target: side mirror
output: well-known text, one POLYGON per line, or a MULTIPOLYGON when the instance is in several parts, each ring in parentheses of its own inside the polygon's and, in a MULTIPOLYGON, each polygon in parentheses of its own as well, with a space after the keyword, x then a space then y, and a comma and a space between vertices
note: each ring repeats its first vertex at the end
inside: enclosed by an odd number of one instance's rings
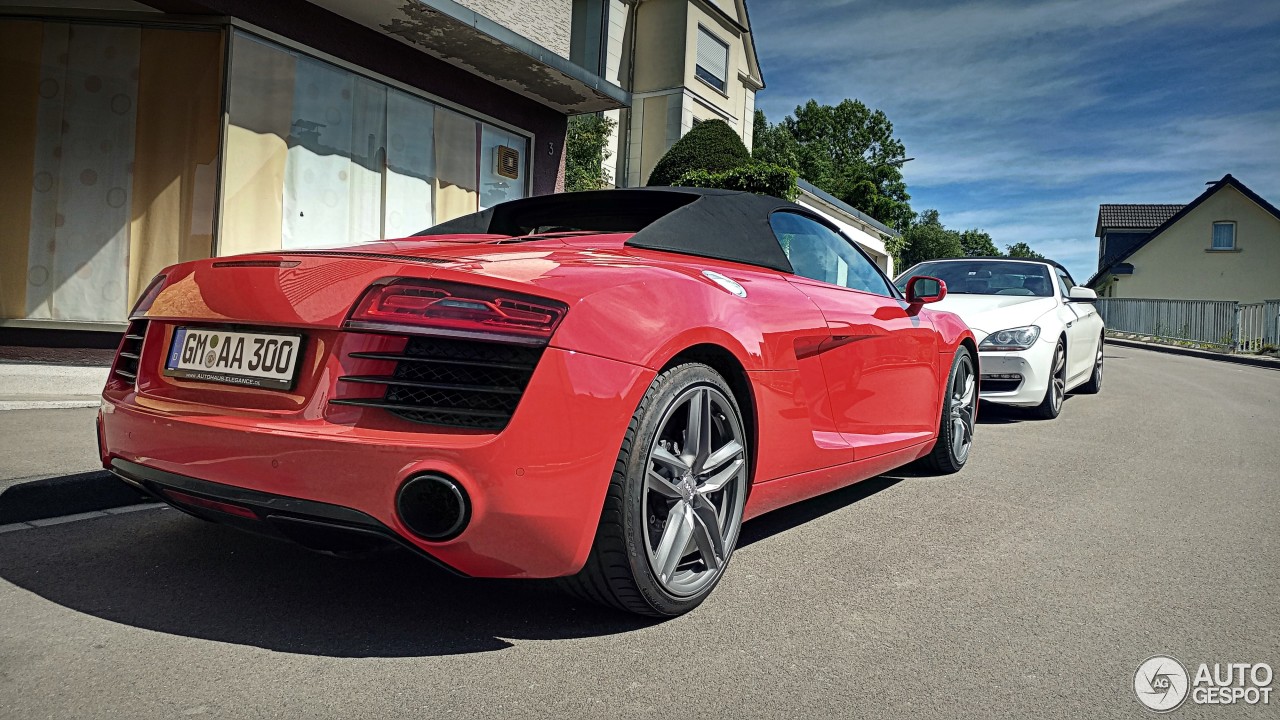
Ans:
POLYGON ((1069 291, 1069 301, 1074 302, 1093 302, 1097 300, 1097 294, 1094 290, 1081 286, 1073 286, 1069 291))
POLYGON ((909 304, 917 308, 922 305, 940 301, 945 298, 947 291, 945 282, 938 278, 929 276, 913 276, 908 282, 906 288, 906 297, 909 304))

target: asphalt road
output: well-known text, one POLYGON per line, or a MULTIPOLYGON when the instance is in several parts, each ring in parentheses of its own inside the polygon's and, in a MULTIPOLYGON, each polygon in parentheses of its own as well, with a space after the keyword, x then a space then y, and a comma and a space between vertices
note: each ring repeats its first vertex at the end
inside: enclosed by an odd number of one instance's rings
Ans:
MULTIPOLYGON (((542 583, 455 580, 406 555, 359 563, 332 559, 192 520, 174 511, 151 510, 0 534, 0 717, 152 718, 185 716, 358 718, 387 717, 1018 717, 1062 718, 1151 717, 1132 693, 1134 671, 1151 654, 1168 653, 1188 664, 1264 661, 1280 667, 1280 476, 1276 462, 1280 406, 1280 372, 1110 346, 1103 395, 1071 397, 1056 423, 987 411, 969 468, 950 478, 885 476, 751 522, 725 579, 707 603, 688 616, 665 622, 640 621, 563 597, 542 583)), ((1173 717, 1277 717, 1279 697, 1268 707, 1181 707, 1173 717)))
POLYGON ((0 411, 0 492, 17 480, 41 476, 70 474, 101 469, 94 432, 97 407, 66 409, 32 409, 0 411))

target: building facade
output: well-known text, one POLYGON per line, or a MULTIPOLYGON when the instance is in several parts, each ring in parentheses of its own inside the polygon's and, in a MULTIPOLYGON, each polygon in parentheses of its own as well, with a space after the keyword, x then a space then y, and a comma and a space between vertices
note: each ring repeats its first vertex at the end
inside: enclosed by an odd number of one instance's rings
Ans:
MULTIPOLYGON (((1154 206, 1175 209, 1159 224, 1137 239, 1126 238, 1122 249, 1104 246, 1104 239, 1111 237, 1103 226, 1117 221, 1104 219, 1100 208, 1099 231, 1101 265, 1087 285, 1104 297, 1186 300, 1225 300, 1251 304, 1280 298, 1280 210, 1229 174, 1211 184, 1201 195, 1185 206, 1154 206)), ((1117 208, 1148 206, 1102 206, 1112 212, 1117 208)))
POLYGON ((133 302, 155 272, 174 262, 244 252, 337 246, 401 236, 496 203, 561 189, 567 115, 626 108, 629 95, 572 60, 574 0, 527 3, 510 0, 273 0, 188 0, 49 2, 0 3, 0 82, 6 110, 0 117, 5 140, 0 153, 0 326, 119 330, 133 302))
POLYGON ((604 113, 617 123, 603 167, 609 183, 619 187, 644 186, 653 167, 669 148, 697 122, 719 118, 735 129, 750 150, 756 92, 764 87, 744 0, 575 0, 571 57, 584 66, 596 69, 603 78, 629 91, 632 97, 632 107, 604 113))

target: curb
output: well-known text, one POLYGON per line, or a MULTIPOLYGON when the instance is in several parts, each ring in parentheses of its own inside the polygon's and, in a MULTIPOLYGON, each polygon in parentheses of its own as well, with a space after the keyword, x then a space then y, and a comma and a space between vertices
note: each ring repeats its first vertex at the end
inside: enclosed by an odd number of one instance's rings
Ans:
POLYGON ((19 482, 0 493, 0 525, 28 522, 53 517, 104 510, 134 504, 155 502, 155 500, 117 478, 105 470, 19 482))
POLYGON ((92 408, 100 406, 101 402, 99 397, 80 399, 61 399, 57 400, 45 399, 26 399, 22 400, 8 399, 0 399, 0 411, 34 410, 49 409, 63 409, 92 408))
POLYGON ((1107 337, 1105 340, 1106 344, 1149 350, 1170 354, 1174 354, 1213 360, 1221 362, 1280 370, 1280 361, 1255 357, 1214 352, 1168 345, 1107 337))

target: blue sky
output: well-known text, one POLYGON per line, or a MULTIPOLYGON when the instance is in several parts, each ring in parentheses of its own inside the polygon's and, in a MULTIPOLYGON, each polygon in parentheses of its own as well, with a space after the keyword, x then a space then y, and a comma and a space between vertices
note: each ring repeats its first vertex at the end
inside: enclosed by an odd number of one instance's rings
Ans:
POLYGON ((1205 182, 1230 173, 1271 202, 1280 205, 1280 2, 1269 0, 994 0, 962 3, 919 0, 747 0, 766 87, 756 101, 774 123, 810 97, 831 105, 848 96, 885 111, 913 161, 903 167, 916 212, 936 207, 948 228, 985 228, 1000 247, 1020 241, 1065 264, 1079 283, 1096 271, 1095 221, 1100 202, 1188 203, 1203 191, 1205 182))

